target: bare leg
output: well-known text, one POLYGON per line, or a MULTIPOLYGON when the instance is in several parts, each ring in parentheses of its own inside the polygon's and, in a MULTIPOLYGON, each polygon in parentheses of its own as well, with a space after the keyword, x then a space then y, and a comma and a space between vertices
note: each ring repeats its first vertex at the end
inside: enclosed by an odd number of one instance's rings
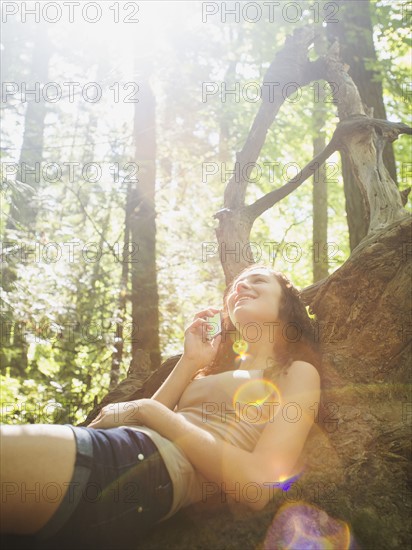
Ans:
POLYGON ((76 450, 76 443, 73 432, 68 426, 39 424, 37 425, 3 425, 0 429, 1 458, 0 469, 1 491, 1 517, 0 528, 2 532, 18 534, 33 534, 46 524, 58 508, 69 486, 74 469, 76 450))

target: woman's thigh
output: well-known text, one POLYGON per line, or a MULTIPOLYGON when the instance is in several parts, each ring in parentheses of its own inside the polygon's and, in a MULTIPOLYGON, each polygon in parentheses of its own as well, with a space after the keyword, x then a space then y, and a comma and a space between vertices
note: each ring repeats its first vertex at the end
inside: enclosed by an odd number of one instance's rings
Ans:
POLYGON ((172 482, 164 462, 150 437, 143 433, 126 427, 106 429, 95 429, 84 427, 73 427, 80 454, 77 458, 73 480, 73 493, 68 495, 55 517, 36 536, 37 544, 34 548, 47 550, 82 548, 103 550, 136 549, 148 530, 169 511, 173 500, 173 491, 172 482), (91 474, 84 477, 86 470, 91 474))
POLYGON ((73 473, 76 454, 76 443, 73 432, 68 426, 40 424, 33 425, 3 425, 0 429, 1 460, 0 469, 1 491, 1 530, 8 533, 25 534, 35 533, 46 524, 58 508, 68 489, 73 473))

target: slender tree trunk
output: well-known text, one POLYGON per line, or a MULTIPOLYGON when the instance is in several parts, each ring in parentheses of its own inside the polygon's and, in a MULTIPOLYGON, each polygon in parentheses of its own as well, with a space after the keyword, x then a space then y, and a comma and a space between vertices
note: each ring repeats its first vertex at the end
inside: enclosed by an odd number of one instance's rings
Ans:
MULTIPOLYGON (((228 146, 230 131, 231 122, 227 114, 222 113, 222 116, 220 117, 219 134, 219 161, 222 163, 226 163, 230 161, 231 157, 231 153, 228 146)), ((235 75, 236 61, 230 61, 227 68, 225 75, 224 82, 226 82, 229 89, 230 89, 231 84, 235 79, 235 75)))
POLYGON ((152 371, 158 369, 160 365, 160 358, 157 277, 156 267, 155 176, 156 147, 155 120, 155 100, 148 81, 148 71, 142 69, 139 73, 139 102, 135 103, 134 131, 135 137, 135 161, 138 168, 137 177, 138 181, 132 182, 131 191, 130 241, 131 247, 129 253, 132 287, 131 297, 132 305, 132 359, 129 371, 137 373, 144 379, 152 371))
MULTIPOLYGON (((328 276, 327 233, 328 216, 327 213, 327 186, 325 164, 323 164, 316 171, 313 178, 313 224, 312 228, 313 234, 313 253, 312 257, 313 267, 313 282, 323 279, 328 276)), ((326 145, 324 127, 326 120, 324 109, 326 94, 323 85, 319 85, 319 94, 315 95, 315 101, 313 111, 313 150, 314 156, 319 155, 326 145)), ((327 52, 326 38, 323 32, 315 34, 315 51, 318 56, 325 55, 327 52)))
MULTIPOLYGON (((76 208, 81 217, 77 230, 80 235, 86 235, 88 230, 87 225, 91 223, 89 217, 99 233, 99 240, 96 244, 98 252, 103 250, 109 228, 109 224, 111 212, 111 200, 109 200, 102 219, 94 218, 95 214, 89 206, 93 186, 88 182, 69 182, 71 190, 77 198, 76 208)), ((96 284, 102 277, 101 263, 99 254, 93 264, 91 273, 86 292, 84 282, 76 281, 75 305, 77 317, 80 321, 80 334, 83 334, 83 328, 91 326, 96 318, 96 309, 98 302, 97 290, 96 284)), ((81 136, 85 143, 81 151, 80 164, 83 168, 88 163, 95 162, 95 146, 98 130, 99 116, 94 110, 90 109, 85 133, 81 136)), ((96 73, 96 81, 101 82, 107 72, 107 58, 103 50, 100 57, 96 73)), ((78 352, 78 341, 74 338, 68 341, 65 349, 75 356, 78 352)), ((85 394, 89 391, 92 380, 88 377, 85 394)), ((102 319, 98 319, 99 324, 102 319)))
POLYGON ((120 368, 123 356, 124 344, 124 325, 126 317, 126 309, 128 289, 129 265, 130 235, 130 211, 131 201, 130 196, 132 183, 129 182, 127 188, 125 210, 124 235, 124 245, 122 255, 122 266, 120 286, 117 308, 114 316, 116 325, 116 335, 114 345, 115 350, 112 355, 112 359, 110 375, 110 385, 109 389, 112 390, 119 384, 120 368))
POLYGON ((41 28, 36 37, 30 71, 26 81, 27 89, 27 107, 25 115, 23 140, 16 179, 31 186, 34 190, 32 196, 25 193, 17 195, 12 202, 6 228, 10 230, 22 229, 23 234, 36 235, 36 220, 39 208, 36 195, 40 188, 42 168, 44 137, 44 131, 46 112, 46 104, 42 95, 43 86, 48 80, 48 67, 51 50, 46 28, 41 28), (33 89, 38 82, 38 95, 28 92, 33 89))
MULTIPOLYGON (((48 80, 48 67, 50 55, 50 46, 46 28, 40 28, 35 41, 29 75, 26 82, 27 86, 27 107, 25 115, 23 140, 16 177, 16 182, 20 181, 31 186, 33 190, 15 195, 12 201, 5 231, 5 242, 17 242, 17 246, 21 247, 22 243, 21 238, 36 241, 36 221, 39 208, 36 195, 40 189, 41 183, 46 105, 42 95, 42 88, 48 80), (32 94, 28 90, 35 90, 36 83, 40 83, 36 92, 32 94)), ((6 347, 11 346, 11 355, 9 364, 11 375, 24 378, 28 365, 27 353, 28 347, 25 337, 26 325, 24 321, 14 321, 13 330, 4 334, 6 340, 1 343, 6 347)), ((3 277, 2 284, 5 291, 11 290, 17 277, 16 270, 18 257, 10 257, 7 266, 3 271, 3 277)), ((28 262, 33 260, 28 256, 28 262)))

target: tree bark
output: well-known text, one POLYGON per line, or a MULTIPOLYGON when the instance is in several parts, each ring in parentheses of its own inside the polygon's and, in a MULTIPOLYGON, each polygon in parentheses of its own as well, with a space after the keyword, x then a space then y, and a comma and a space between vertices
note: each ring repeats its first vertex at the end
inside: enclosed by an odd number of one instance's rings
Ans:
MULTIPOLYGON (((327 182, 325 164, 322 164, 316 171, 313 177, 313 189, 312 193, 313 209, 313 222, 312 226, 313 240, 313 252, 312 259, 313 283, 327 277, 329 267, 328 263, 327 248, 328 209, 327 182)), ((326 145, 325 133, 323 130, 326 120, 324 107, 325 103, 326 93, 323 86, 319 86, 319 93, 314 103, 313 110, 313 152, 314 156, 320 154, 324 149, 326 145)), ((324 33, 319 32, 315 34, 314 45, 317 56, 325 55, 327 52, 326 38, 324 33)))
MULTIPOLYGON (((338 22, 327 25, 326 30, 328 35, 332 41, 338 38, 340 46, 341 57, 349 66, 349 74, 352 78, 358 90, 364 106, 372 109, 373 116, 380 119, 386 119, 386 112, 383 100, 382 82, 378 72, 374 69, 366 67, 371 63, 377 63, 377 59, 373 39, 373 30, 370 11, 370 2, 369 0, 359 2, 353 1, 345 2, 340 5, 338 22)), ((345 151, 341 151, 342 169, 349 236, 350 250, 354 249, 368 232, 367 215, 364 209, 359 190, 354 181, 352 167, 345 151)), ((392 144, 387 142, 383 152, 383 161, 393 181, 397 183, 396 167, 392 144)))

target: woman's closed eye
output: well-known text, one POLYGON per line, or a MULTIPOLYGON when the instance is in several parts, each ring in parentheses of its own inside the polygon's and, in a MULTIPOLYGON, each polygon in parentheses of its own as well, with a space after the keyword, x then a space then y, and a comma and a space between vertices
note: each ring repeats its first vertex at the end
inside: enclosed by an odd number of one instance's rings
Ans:
POLYGON ((256 283, 265 283, 269 282, 265 279, 261 278, 256 278, 258 279, 254 279, 250 284, 252 284, 252 285, 256 283))
POLYGON ((269 282, 266 279, 262 278, 257 278, 253 280, 253 282, 252 280, 250 284, 252 284, 258 282, 265 282, 263 283, 269 282))

